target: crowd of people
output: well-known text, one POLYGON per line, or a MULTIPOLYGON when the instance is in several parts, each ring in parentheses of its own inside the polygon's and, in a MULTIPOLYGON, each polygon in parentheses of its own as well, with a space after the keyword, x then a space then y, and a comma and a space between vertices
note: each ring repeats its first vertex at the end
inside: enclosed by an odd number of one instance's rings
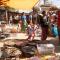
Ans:
MULTIPOLYGON (((9 24, 13 25, 14 24, 18 24, 18 29, 21 33, 22 31, 26 32, 27 31, 28 36, 27 40, 33 40, 34 39, 36 30, 37 30, 40 26, 42 30, 41 39, 43 41, 45 41, 47 37, 47 36, 51 35, 50 36, 58 37, 58 33, 57 24, 57 12, 56 11, 52 11, 46 12, 47 11, 43 11, 39 13, 37 12, 38 13, 34 12, 30 12, 29 14, 25 14, 24 12, 21 14, 14 14, 14 15, 10 13, 9 15, 8 22, 9 24)), ((0 20, 1 20, 1 19, 0 18, 0 20)))

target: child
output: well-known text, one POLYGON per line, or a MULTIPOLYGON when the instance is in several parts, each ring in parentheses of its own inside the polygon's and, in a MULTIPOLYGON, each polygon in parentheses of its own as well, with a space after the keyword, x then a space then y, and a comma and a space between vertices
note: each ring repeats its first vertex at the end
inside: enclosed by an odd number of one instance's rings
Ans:
POLYGON ((33 40, 35 36, 34 26, 30 21, 27 28, 28 32, 28 36, 27 40, 32 41, 33 40))

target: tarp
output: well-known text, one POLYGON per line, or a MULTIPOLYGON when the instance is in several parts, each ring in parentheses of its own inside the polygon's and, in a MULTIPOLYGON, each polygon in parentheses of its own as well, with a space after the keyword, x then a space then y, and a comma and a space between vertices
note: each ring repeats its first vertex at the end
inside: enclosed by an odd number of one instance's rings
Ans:
POLYGON ((18 10, 31 10, 34 5, 39 1, 37 0, 11 0, 6 4, 9 6, 18 10))

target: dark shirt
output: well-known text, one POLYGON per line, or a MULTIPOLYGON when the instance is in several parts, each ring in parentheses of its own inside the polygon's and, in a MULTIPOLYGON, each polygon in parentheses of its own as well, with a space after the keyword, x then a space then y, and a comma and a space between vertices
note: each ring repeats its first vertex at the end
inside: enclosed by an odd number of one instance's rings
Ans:
POLYGON ((44 16, 38 15, 37 17, 37 21, 40 26, 41 24, 41 27, 48 27, 47 20, 48 19, 44 19, 44 16))

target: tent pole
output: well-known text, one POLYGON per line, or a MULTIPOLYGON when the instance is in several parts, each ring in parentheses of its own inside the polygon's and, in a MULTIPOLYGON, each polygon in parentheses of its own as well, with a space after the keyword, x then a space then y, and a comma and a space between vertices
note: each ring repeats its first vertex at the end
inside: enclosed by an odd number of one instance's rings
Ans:
POLYGON ((6 9, 6 21, 8 24, 8 13, 6 9))

